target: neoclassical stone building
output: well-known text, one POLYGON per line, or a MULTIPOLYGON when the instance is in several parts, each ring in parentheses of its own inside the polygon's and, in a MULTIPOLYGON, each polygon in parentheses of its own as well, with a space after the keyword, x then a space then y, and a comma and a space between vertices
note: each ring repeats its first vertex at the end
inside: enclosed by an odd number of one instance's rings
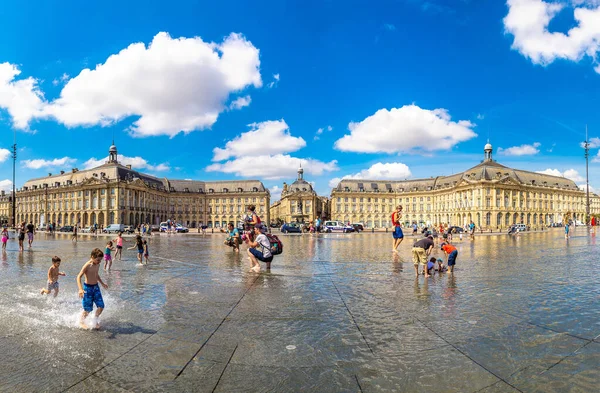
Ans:
POLYGON ((481 229, 501 229, 518 222, 535 227, 571 219, 584 220, 586 208, 585 192, 581 191, 574 182, 565 178, 508 168, 492 159, 492 145, 488 143, 484 149, 484 160, 478 165, 459 174, 404 181, 376 181, 344 179, 333 189, 331 199, 332 218, 346 222, 361 222, 370 227, 390 227, 391 213, 397 204, 403 205, 403 222, 407 225, 414 222, 427 225, 445 224, 462 226, 472 221, 481 229))
POLYGON ((108 161, 103 165, 87 170, 79 170, 75 167, 70 171, 30 180, 17 192, 17 222, 31 221, 38 225, 54 223, 60 226, 78 224, 83 227, 96 224, 101 227, 116 223, 135 225, 142 223, 156 224, 170 219, 191 227, 197 227, 204 224, 210 227, 222 227, 229 221, 238 221, 245 213, 246 207, 251 204, 256 205, 256 210, 263 220, 269 223, 269 213, 270 193, 259 180, 214 181, 176 180, 155 177, 133 170, 130 165, 121 165, 118 161, 117 148, 113 144, 109 150, 108 161))
POLYGON ((300 167, 298 170, 298 177, 292 184, 288 185, 284 182, 280 200, 273 203, 270 208, 270 216, 274 222, 280 223, 285 222, 289 223, 292 222, 304 223, 315 222, 317 218, 329 218, 329 207, 328 198, 318 196, 310 183, 303 179, 304 170, 300 167))
POLYGON ((13 225, 12 220, 13 213, 12 210, 12 192, 0 191, 0 226, 6 226, 13 225))

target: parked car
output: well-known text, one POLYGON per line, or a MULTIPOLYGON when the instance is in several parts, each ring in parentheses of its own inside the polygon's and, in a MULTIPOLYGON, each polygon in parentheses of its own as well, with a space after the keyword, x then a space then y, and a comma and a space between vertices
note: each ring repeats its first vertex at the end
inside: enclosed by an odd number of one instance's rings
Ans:
POLYGON ((88 226, 90 227, 83 228, 79 231, 82 233, 93 233, 94 231, 94 227, 92 226, 88 226))
POLYGON ((302 229, 300 225, 296 223, 284 223, 280 228, 282 233, 301 233, 302 229))
POLYGON ((277 223, 272 222, 269 226, 272 228, 277 228, 281 226, 277 223))
POLYGON ((60 228, 59 232, 73 232, 73 226, 67 225, 68 226, 64 226, 60 228))
POLYGON ((186 227, 180 224, 176 224, 176 225, 175 229, 177 233, 188 233, 189 231, 190 230, 186 227))
POLYGON ((453 234, 457 234, 464 233, 464 229, 461 227, 457 226, 453 226, 448 228, 448 233, 453 234))
POLYGON ((110 224, 110 225, 103 229, 102 232, 107 233, 115 233, 124 232, 124 228, 125 228, 124 224, 110 224))
POLYGON ((524 224, 515 224, 510 227, 508 233, 522 232, 527 230, 527 226, 524 224))
POLYGON ((150 226, 152 231, 155 232, 156 232, 160 231, 160 227, 161 226, 154 224, 150 226))
POLYGON ((125 225, 123 229, 123 232, 130 234, 134 233, 135 232, 135 228, 131 225, 125 225))
POLYGON ((358 232, 364 231, 364 228, 362 224, 357 223, 355 224, 351 224, 351 225, 357 233, 358 232))
POLYGON ((324 227, 328 228, 332 232, 338 232, 347 233, 354 232, 355 230, 352 226, 348 225, 345 224, 339 221, 327 221, 324 223, 324 227))

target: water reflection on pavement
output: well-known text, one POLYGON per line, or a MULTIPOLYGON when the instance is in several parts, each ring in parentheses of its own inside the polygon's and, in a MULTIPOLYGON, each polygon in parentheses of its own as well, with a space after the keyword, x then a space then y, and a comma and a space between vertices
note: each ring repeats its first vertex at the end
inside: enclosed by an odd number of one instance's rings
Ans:
MULTIPOLYGON (((459 253, 455 273, 415 278, 411 257, 412 237, 405 238, 398 254, 392 254, 392 234, 339 234, 282 236, 285 254, 276 257, 270 273, 250 274, 244 248, 239 255, 222 245, 223 236, 171 235, 150 238, 150 265, 137 266, 135 251, 124 251, 124 260, 114 262, 112 272, 100 274, 111 288, 103 291, 105 305, 101 331, 84 331, 76 327, 81 305, 77 297, 76 276, 94 246, 103 249, 107 238, 82 238, 76 245, 70 242, 68 235, 38 236, 31 251, 20 253, 13 239, 0 260, 0 391, 32 392, 82 391, 196 391, 437 392, 595 391, 600 379, 599 255, 595 235, 577 227, 568 241, 560 230, 520 235, 482 236, 455 242, 459 253), (60 255, 67 277, 59 277, 60 293, 57 299, 39 296, 52 255, 60 255)), ((432 256, 443 257, 438 242, 432 256)))

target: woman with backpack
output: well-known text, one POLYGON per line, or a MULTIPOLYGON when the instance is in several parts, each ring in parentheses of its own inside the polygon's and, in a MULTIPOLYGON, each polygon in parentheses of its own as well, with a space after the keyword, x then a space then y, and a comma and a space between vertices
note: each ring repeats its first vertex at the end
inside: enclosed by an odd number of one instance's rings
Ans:
POLYGON ((251 265, 250 272, 260 273, 260 265, 259 261, 265 262, 267 271, 269 271, 271 266, 270 266, 273 259, 273 255, 271 251, 271 244, 269 239, 266 235, 267 228, 263 224, 259 223, 253 227, 255 240, 246 239, 246 243, 249 247, 247 252, 251 265))

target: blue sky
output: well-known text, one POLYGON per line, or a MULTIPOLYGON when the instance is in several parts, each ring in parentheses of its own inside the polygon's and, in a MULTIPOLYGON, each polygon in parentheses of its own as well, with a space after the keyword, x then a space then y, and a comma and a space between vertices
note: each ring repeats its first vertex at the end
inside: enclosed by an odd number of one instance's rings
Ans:
MULTIPOLYGON (((299 163, 320 194, 329 195, 331 186, 342 177, 402 179, 452 174, 478 164, 488 137, 494 146, 495 159, 507 166, 564 175, 583 185, 586 165, 581 147, 587 123, 590 138, 600 137, 600 68, 593 55, 598 55, 600 36, 592 26, 600 24, 599 0, 568 0, 552 4, 539 0, 479 1, 403 0, 374 2, 362 1, 249 2, 155 1, 51 2, 32 0, 25 3, 9 0, 0 11, 0 134, 0 187, 9 188, 13 165, 7 153, 16 130, 18 147, 17 187, 30 178, 104 162, 113 134, 121 156, 139 170, 159 176, 187 179, 259 178, 272 190, 276 200, 283 181, 293 181, 299 163)), ((590 185, 600 190, 599 162, 590 162, 590 185)), ((599 139, 593 139, 591 155, 599 161, 599 139)))

